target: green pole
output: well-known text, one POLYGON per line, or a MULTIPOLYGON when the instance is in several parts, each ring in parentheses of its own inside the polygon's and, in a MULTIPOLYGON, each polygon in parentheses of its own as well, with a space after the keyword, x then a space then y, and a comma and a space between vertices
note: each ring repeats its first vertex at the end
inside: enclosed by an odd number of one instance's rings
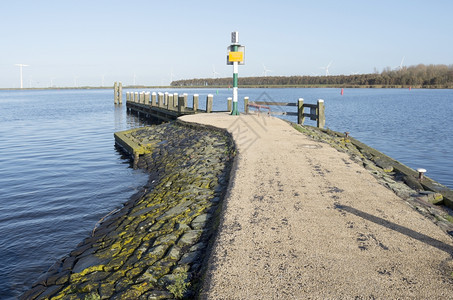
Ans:
MULTIPOLYGON (((233 64, 233 105, 231 115, 238 115, 240 114, 238 110, 238 61, 234 61, 233 64)), ((233 31, 232 36, 232 41, 233 45, 231 45, 231 48, 233 52, 237 52, 238 50, 238 33, 233 31)))

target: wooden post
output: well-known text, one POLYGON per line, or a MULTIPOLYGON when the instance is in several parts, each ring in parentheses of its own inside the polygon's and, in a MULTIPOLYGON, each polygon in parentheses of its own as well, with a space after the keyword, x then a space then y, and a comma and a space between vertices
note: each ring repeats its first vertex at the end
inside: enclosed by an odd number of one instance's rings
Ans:
POLYGON ((126 102, 130 102, 130 92, 126 92, 126 102))
POLYGON ((317 112, 317 127, 320 128, 324 128, 325 124, 325 111, 324 100, 320 99, 318 99, 317 104, 318 105, 317 112))
POLYGON ((249 112, 249 107, 248 105, 249 101, 249 97, 244 97, 244 108, 245 114, 248 114, 249 112))
POLYGON ((167 108, 173 110, 175 108, 174 103, 174 99, 173 94, 169 93, 167 97, 168 101, 168 103, 167 108))
POLYGON ((178 115, 182 115, 180 114, 184 113, 185 109, 184 100, 184 95, 180 95, 178 98, 178 115))
POLYGON ((117 82, 114 82, 114 104, 118 104, 118 86, 117 82))
POLYGON ((140 93, 136 92, 134 94, 134 103, 139 103, 139 94, 140 93))
POLYGON ((160 92, 158 94, 158 107, 161 108, 164 106, 163 102, 164 94, 160 92))
POLYGON ((184 107, 187 107, 188 105, 188 99, 187 101, 188 97, 188 94, 186 93, 183 94, 184 98, 184 107))
POLYGON ((151 96, 151 106, 156 106, 156 96, 157 96, 156 92, 153 92, 151 96))
POLYGON ((119 82, 118 91, 118 104, 122 104, 122 84, 123 83, 119 82))
POLYGON ((167 110, 169 106, 168 101, 168 94, 170 93, 166 92, 164 94, 164 106, 168 107, 167 108, 167 110))
POLYGON ((144 95, 145 97, 144 92, 140 92, 139 95, 139 103, 142 104, 146 101, 144 101, 144 95))
POLYGON ((173 99, 175 108, 176 107, 178 106, 178 93, 173 93, 173 99))
POLYGON ((195 113, 198 111, 199 97, 199 95, 198 94, 194 94, 193 97, 193 109, 195 113))
POLYGON ((150 103, 150 92, 146 92, 145 94, 145 98, 144 103, 145 105, 149 105, 150 103))
POLYGON ((135 152, 134 155, 133 164, 133 168, 136 169, 138 168, 139 157, 139 153, 137 152, 135 152))
POLYGON ((179 94, 175 93, 173 95, 173 107, 176 109, 178 106, 178 95, 179 94))
POLYGON ((227 108, 228 112, 231 112, 232 110, 232 97, 228 97, 227 100, 227 108))
POLYGON ((207 113, 211 113, 212 112, 213 100, 213 96, 212 94, 208 94, 207 96, 206 103, 206 111, 207 113))
POLYGON ((303 125, 305 117, 304 116, 304 108, 303 104, 304 100, 303 98, 299 98, 298 101, 298 119, 297 123, 303 125))

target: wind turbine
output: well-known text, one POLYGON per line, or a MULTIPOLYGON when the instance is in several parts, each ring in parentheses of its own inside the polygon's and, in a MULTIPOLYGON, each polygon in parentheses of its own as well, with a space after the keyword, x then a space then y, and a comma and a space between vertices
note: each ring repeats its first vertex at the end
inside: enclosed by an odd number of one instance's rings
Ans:
POLYGON ((216 76, 221 74, 217 72, 216 73, 215 67, 213 64, 213 75, 214 79, 218 77, 216 76))
POLYGON ((405 57, 406 56, 403 56, 401 61, 400 65, 395 67, 395 69, 401 70, 403 68, 403 64, 405 57))
POLYGON ((263 74, 265 78, 267 76, 267 72, 274 72, 271 70, 267 69, 265 65, 263 63, 263 74))
POLYGON ((15 65, 20 67, 20 87, 22 90, 23 86, 23 82, 22 69, 23 67, 27 67, 30 65, 22 64, 15 64, 15 65))
POLYGON ((332 61, 325 67, 320 67, 321 69, 325 69, 325 76, 329 76, 330 75, 329 70, 328 70, 331 65, 333 61, 332 61))

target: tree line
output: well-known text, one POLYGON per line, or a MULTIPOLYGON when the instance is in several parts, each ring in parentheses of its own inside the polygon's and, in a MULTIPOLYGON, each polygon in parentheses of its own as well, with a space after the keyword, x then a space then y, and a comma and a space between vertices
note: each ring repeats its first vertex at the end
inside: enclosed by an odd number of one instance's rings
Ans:
MULTIPOLYGON (((287 86, 298 86, 313 87, 324 86, 347 87, 409 87, 432 88, 453 88, 453 65, 428 65, 420 64, 415 66, 403 67, 394 69, 387 67, 380 73, 345 75, 313 76, 283 76, 239 77, 238 85, 243 86, 258 87, 287 86)), ((202 78, 179 80, 171 82, 171 86, 179 87, 183 86, 196 87, 207 87, 232 86, 232 77, 226 78, 202 78)))

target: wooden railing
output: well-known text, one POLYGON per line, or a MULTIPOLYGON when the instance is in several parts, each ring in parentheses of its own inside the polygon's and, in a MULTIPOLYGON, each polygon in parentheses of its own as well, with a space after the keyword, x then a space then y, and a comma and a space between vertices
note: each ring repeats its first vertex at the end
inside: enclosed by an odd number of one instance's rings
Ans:
POLYGON ((209 113, 212 112, 213 102, 213 95, 211 94, 207 95, 206 100, 206 109, 201 111, 198 107, 199 99, 199 94, 193 94, 193 106, 188 108, 188 95, 186 94, 171 93, 141 92, 126 92, 126 102, 146 105, 152 107, 160 108, 187 114, 192 113, 201 112, 205 112, 209 113))
POLYGON ((298 99, 297 103, 285 102, 261 101, 254 101, 250 102, 249 97, 245 97, 244 100, 245 109, 245 113, 248 114, 249 112, 249 108, 253 108, 258 109, 258 111, 264 110, 268 110, 268 113, 274 115, 282 115, 297 116, 297 123, 303 125, 306 117, 308 117, 312 120, 317 120, 317 128, 324 128, 325 124, 325 111, 324 100, 320 99, 317 102, 317 104, 305 104, 303 99, 301 98, 298 99), (289 112, 282 110, 276 111, 272 110, 271 106, 288 107, 297 107, 297 112, 289 112), (309 108, 309 112, 305 112, 305 108, 309 108))
POLYGON ((213 106, 213 95, 211 94, 207 95, 206 100, 206 109, 204 110, 198 108, 199 100, 199 94, 193 94, 193 103, 192 107, 188 107, 188 94, 183 94, 179 95, 175 93, 126 92, 126 106, 128 111, 132 112, 144 117, 154 118, 163 121, 169 121, 177 119, 179 116, 198 113, 211 113, 213 106))

